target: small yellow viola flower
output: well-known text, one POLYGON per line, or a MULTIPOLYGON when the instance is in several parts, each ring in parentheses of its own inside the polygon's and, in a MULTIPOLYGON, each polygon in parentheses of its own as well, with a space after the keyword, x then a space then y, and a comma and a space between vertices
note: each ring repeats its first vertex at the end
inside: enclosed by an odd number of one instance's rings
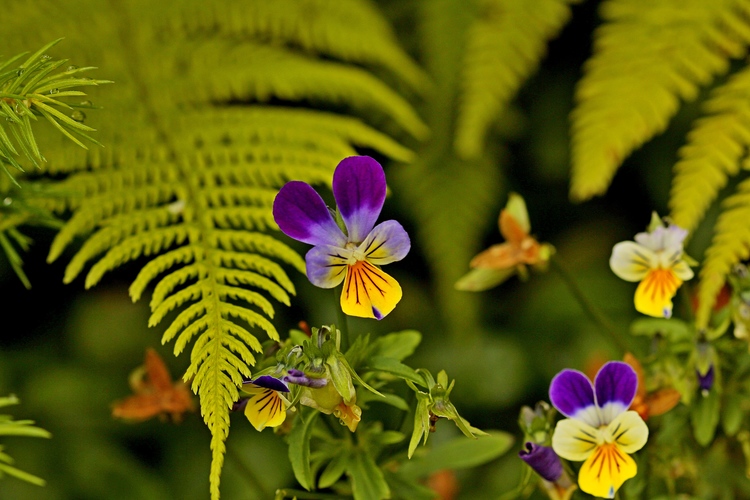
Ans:
POLYGON ((620 242, 614 246, 610 261, 610 267, 617 276, 626 281, 639 282, 634 301, 636 310, 649 316, 670 318, 672 314, 672 299, 683 282, 692 278, 694 274, 683 251, 683 242, 687 235, 687 231, 675 225, 666 226, 655 213, 648 232, 637 233, 634 241, 620 242))
POLYGON ((244 406, 245 415, 256 430, 261 431, 266 427, 278 427, 286 420, 286 411, 289 405, 281 393, 290 391, 286 383, 274 377, 265 375, 243 383, 242 390, 252 396, 241 401, 237 406, 244 406))

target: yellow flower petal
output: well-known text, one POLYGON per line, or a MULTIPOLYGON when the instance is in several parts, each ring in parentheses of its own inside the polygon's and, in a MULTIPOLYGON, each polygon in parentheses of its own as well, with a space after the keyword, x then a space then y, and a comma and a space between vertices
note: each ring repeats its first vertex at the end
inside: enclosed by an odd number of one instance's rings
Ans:
POLYGON ((276 390, 261 388, 261 390, 248 400, 244 413, 250 422, 258 431, 262 431, 266 427, 275 427, 281 425, 284 421, 286 417, 286 403, 276 390))
POLYGON ((612 270, 617 276, 626 281, 634 282, 641 281, 650 271, 658 266, 658 259, 656 254, 651 250, 640 244, 630 241, 615 244, 610 260, 610 266, 612 270))
POLYGON ((648 427, 638 413, 634 411, 626 411, 617 416, 608 426, 604 432, 611 437, 606 440, 615 442, 623 453, 631 454, 639 450, 646 444, 649 433, 648 427))
POLYGON ((398 282, 389 275, 367 261, 359 261, 348 267, 341 298, 341 306, 344 313, 351 316, 381 319, 393 310, 402 297, 402 291, 398 282))
POLYGON ((652 269, 646 276, 637 288, 635 296, 635 308, 641 313, 656 317, 671 317, 672 307, 672 299, 682 282, 671 269, 652 269))
POLYGON ((597 497, 614 498, 615 493, 626 480, 635 476, 637 472, 637 466, 634 460, 620 449, 616 443, 607 443, 599 446, 584 463, 579 472, 578 481, 581 490, 597 497))
POLYGON ((574 419, 562 419, 557 424, 552 439, 552 447, 556 454, 565 459, 573 461, 582 461, 587 459, 595 449, 601 440, 599 430, 589 425, 582 421, 574 419))

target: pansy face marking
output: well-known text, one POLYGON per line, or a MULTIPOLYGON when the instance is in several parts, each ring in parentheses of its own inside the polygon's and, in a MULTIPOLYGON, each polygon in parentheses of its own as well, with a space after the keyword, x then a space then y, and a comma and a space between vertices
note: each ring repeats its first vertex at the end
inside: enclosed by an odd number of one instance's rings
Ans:
POLYGON ((335 200, 346 230, 345 232, 339 227, 322 199, 309 184, 298 181, 292 181, 283 186, 274 200, 274 219, 286 235, 314 246, 306 255, 307 276, 313 285, 323 288, 333 288, 344 282, 341 298, 341 308, 347 315, 381 319, 393 310, 402 297, 402 290, 397 281, 381 270, 380 266, 403 259, 410 249, 410 240, 402 225, 392 219, 375 225, 383 206, 386 194, 385 174, 379 163, 367 156, 347 157, 340 162, 334 173, 332 186, 335 200))
POLYGON ((282 380, 269 376, 262 376, 244 383, 241 390, 252 395, 246 400, 244 412, 249 421, 260 432, 266 427, 276 427, 282 424, 286 417, 287 401, 280 393, 289 392, 289 388, 282 380))
POLYGON ((636 234, 635 241, 621 242, 615 245, 610 260, 610 268, 621 279, 632 282, 640 282, 635 295, 635 308, 641 313, 656 317, 672 317, 672 299, 683 282, 692 278, 694 274, 684 257, 683 242, 687 235, 687 231, 675 225, 664 226, 658 217, 654 216, 650 231, 636 234))
POLYGON ((638 382, 636 372, 625 363, 614 361, 605 364, 598 372, 593 383, 580 371, 566 369, 555 376, 550 387, 550 398, 553 405, 567 418, 557 423, 552 439, 552 446, 556 454, 570 461, 585 461, 579 472, 578 482, 581 490, 598 497, 614 498, 615 493, 624 481, 635 476, 637 471, 636 463, 629 455, 644 447, 648 437, 648 428, 636 411, 627 411, 635 396, 638 382))

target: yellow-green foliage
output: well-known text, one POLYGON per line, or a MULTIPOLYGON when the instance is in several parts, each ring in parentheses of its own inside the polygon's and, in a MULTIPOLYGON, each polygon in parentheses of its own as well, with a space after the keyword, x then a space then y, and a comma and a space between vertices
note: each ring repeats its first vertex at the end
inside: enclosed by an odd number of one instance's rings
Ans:
POLYGON ((16 47, 40 46, 40 41, 66 36, 60 47, 74 64, 99 66, 99 72, 116 83, 106 91, 92 94, 91 100, 104 108, 92 111, 87 121, 100 131, 95 137, 106 146, 85 151, 66 147, 55 130, 40 130, 38 135, 48 161, 41 169, 64 177, 52 194, 37 200, 38 206, 72 215, 54 240, 48 259, 53 261, 78 240, 84 241, 68 264, 64 280, 69 283, 85 272, 87 288, 96 284, 109 272, 134 260, 142 267, 129 292, 137 301, 153 283, 150 326, 170 318, 162 342, 174 341, 177 355, 194 340, 186 377, 200 398, 202 414, 212 434, 211 495, 219 498, 219 481, 229 424, 229 412, 243 377, 249 377, 260 342, 257 336, 279 339, 273 323, 274 301, 287 304, 295 289, 279 261, 303 272, 305 262, 290 247, 264 232, 277 229, 270 211, 277 189, 288 179, 327 184, 337 163, 360 146, 404 162, 411 160, 411 152, 370 124, 387 124, 390 132, 401 130, 418 138, 426 135, 426 126, 395 87, 420 92, 427 78, 398 46, 388 24, 367 1, 183 1, 166 4, 135 0, 106 4, 91 0, 64 3, 39 0, 32 9, 18 3, 3 7, 4 38, 16 47))
MULTIPOLYGON (((51 434, 47 431, 41 428, 34 426, 34 422, 30 420, 14 420, 12 416, 3 414, 0 417, 0 436, 17 436, 50 438, 51 434)), ((14 462, 13 458, 5 452, 4 446, 0 445, 0 478, 6 474, 39 486, 45 486, 45 480, 39 477, 21 470, 13 466, 14 462)), ((18 398, 14 395, 10 395, 6 397, 0 397, 0 408, 13 405, 19 404, 18 398)))
POLYGON ((666 128, 669 121, 679 108, 681 100, 691 100, 696 97, 700 85, 705 85, 728 70, 730 58, 744 57, 750 37, 750 2, 746 0, 665 0, 657 2, 650 0, 608 0, 602 3, 600 11, 605 23, 595 31, 594 54, 586 64, 585 73, 578 85, 576 96, 578 103, 572 115, 572 175, 570 192, 573 199, 582 200, 605 193, 618 167, 632 151, 666 128))
POLYGON ((707 326, 712 308, 729 272, 735 263, 750 258, 750 179, 746 179, 738 185, 737 192, 725 200, 723 204, 723 210, 716 224, 714 237, 711 245, 707 251, 700 274, 699 307, 696 313, 696 322, 699 329, 707 326))
POLYGON ((458 114, 454 144, 457 154, 465 159, 477 159, 483 152, 483 143, 488 129, 515 95, 518 89, 535 69, 546 52, 547 41, 555 36, 571 16, 569 4, 577 0, 478 0, 477 17, 468 29, 462 66, 458 114))
POLYGON ((729 176, 737 175, 750 142, 750 66, 735 74, 727 84, 717 88, 710 100, 706 102, 704 109, 709 115, 698 120, 689 134, 687 144, 679 151, 680 159, 674 168, 674 177, 670 200, 671 215, 674 223, 690 231, 694 230, 702 219, 708 206, 714 201, 718 193, 727 183, 729 176))

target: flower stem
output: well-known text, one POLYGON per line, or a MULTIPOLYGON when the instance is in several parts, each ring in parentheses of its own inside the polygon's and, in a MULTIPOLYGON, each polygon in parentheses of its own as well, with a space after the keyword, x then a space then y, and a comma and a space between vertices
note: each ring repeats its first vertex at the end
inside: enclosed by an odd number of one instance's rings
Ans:
POLYGON ((345 354, 350 345, 349 331, 348 326, 348 316, 343 311, 340 304, 340 298, 343 291, 343 284, 334 288, 335 300, 337 315, 337 323, 336 327, 341 331, 340 347, 340 351, 345 354))
POLYGON ((550 260, 553 269, 558 273, 569 290, 589 318, 598 326, 600 331, 604 333, 606 338, 610 341, 623 353, 629 350, 607 317, 595 306, 587 299, 570 271, 566 269, 557 256, 553 256, 550 260))
POLYGON ((309 499, 313 500, 318 499, 341 499, 341 495, 331 494, 310 492, 302 490, 298 490, 285 488, 286 489, 280 489, 276 491, 276 500, 291 498, 304 499, 309 499))

